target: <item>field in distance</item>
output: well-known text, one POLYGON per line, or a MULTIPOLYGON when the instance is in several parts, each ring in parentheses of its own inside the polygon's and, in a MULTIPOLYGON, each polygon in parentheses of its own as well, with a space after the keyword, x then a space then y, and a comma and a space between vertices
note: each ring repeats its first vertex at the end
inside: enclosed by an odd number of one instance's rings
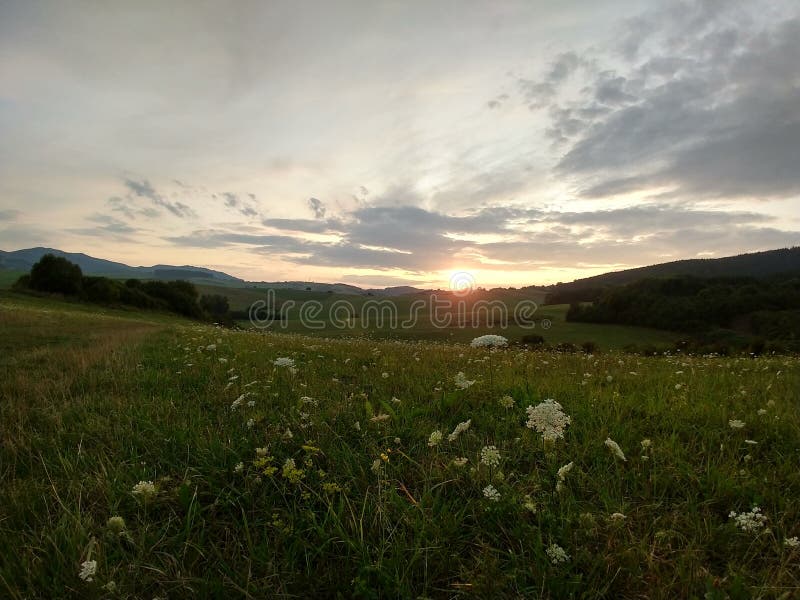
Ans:
MULTIPOLYGON (((488 291, 476 291, 462 298, 447 292, 437 292, 437 299, 451 303, 452 309, 442 311, 451 314, 450 326, 436 326, 430 316, 430 292, 394 297, 361 296, 287 289, 275 290, 275 304, 278 308, 283 302, 293 302, 295 306, 285 311, 289 319, 269 325, 270 330, 328 337, 356 337, 365 336, 376 339, 428 340, 446 342, 468 342, 476 336, 491 333, 503 335, 513 342, 532 334, 542 336, 547 344, 571 343, 577 345, 590 341, 596 343, 599 348, 620 349, 630 345, 668 347, 681 337, 678 333, 632 326, 566 322, 567 305, 544 305, 545 293, 534 291, 497 289, 488 291), (506 310, 508 318, 506 327, 501 327, 496 317, 494 326, 487 326, 485 317, 474 322, 465 320, 464 315, 487 315, 473 309, 474 302, 502 303, 506 310), (392 326, 384 315, 381 324, 377 322, 376 313, 365 310, 365 304, 370 303, 376 306, 394 305, 398 317, 397 322, 400 326, 413 313, 412 304, 423 301, 424 305, 411 327, 392 326), (319 302, 321 313, 315 320, 322 321, 317 329, 303 323, 300 318, 300 307, 309 302, 319 302), (352 307, 352 318, 346 325, 333 323, 330 317, 332 306, 345 302, 352 307), (534 302, 535 308, 523 326, 514 322, 514 308, 521 302, 534 302)), ((232 310, 239 311, 243 317, 254 302, 267 300, 266 288, 228 288, 216 286, 197 285, 200 294, 219 294, 227 297, 232 310)), ((237 323, 243 327, 252 327, 251 322, 241 317, 237 323)))
POLYGON ((495 350, 417 341, 350 340, 226 330, 157 314, 110 310, 43 299, 0 297, 0 328, 4 333, 0 368, 0 466, 0 594, 4 597, 117 597, 518 598, 792 598, 800 594, 800 479, 798 475, 800 362, 797 357, 723 358, 539 352, 520 347, 495 350))

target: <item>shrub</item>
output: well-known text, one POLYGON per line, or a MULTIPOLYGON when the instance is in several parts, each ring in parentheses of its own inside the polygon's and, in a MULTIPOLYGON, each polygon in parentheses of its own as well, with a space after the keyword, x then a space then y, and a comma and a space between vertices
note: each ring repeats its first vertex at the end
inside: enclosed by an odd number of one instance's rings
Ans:
POLYGON ((45 254, 31 269, 29 284, 30 288, 39 291, 69 295, 76 295, 82 290, 82 272, 79 266, 62 257, 57 257, 52 254, 45 254))

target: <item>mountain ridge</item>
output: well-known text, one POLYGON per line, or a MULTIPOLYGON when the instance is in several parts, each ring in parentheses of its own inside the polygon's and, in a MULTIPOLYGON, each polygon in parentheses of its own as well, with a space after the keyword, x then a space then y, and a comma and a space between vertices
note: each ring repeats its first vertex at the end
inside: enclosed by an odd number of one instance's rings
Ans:
MULTIPOLYGON (((686 259, 616 271, 547 286, 522 286, 523 290, 535 288, 547 291, 555 302, 569 302, 584 299, 605 288, 622 285, 650 277, 665 277, 681 275, 712 277, 746 276, 759 278, 786 272, 800 271, 800 247, 790 247, 717 258, 686 259)), ((392 286, 384 288, 366 288, 344 283, 324 283, 300 281, 250 282, 220 271, 189 265, 176 266, 163 264, 133 267, 126 264, 93 257, 83 253, 72 253, 46 247, 37 247, 10 251, 0 250, 0 269, 27 271, 45 254, 49 253, 66 258, 79 266, 88 275, 99 275, 118 278, 157 279, 178 279, 238 287, 270 286, 279 289, 293 289, 350 294, 371 294, 385 296, 397 296, 427 291, 413 286, 392 286)))

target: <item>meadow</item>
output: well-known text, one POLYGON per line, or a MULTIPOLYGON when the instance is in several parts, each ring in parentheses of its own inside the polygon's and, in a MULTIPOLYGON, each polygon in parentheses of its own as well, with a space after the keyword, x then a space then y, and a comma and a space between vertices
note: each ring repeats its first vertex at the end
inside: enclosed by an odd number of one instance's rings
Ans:
POLYGON ((0 424, 0 596, 11 598, 172 598, 199 597, 296 598, 792 598, 800 596, 800 415, 800 360, 796 357, 642 356, 605 351, 594 354, 535 351, 522 346, 495 349, 421 340, 332 339, 289 333, 227 330, 160 315, 96 308, 50 300, 0 296, 0 424))
MULTIPOLYGON (((508 322, 501 333, 511 341, 519 341, 526 335, 534 334, 542 337, 547 344, 554 345, 568 343, 576 345, 592 342, 602 349, 622 349, 631 345, 670 348, 682 335, 673 332, 634 326, 571 322, 566 321, 568 305, 545 305, 545 292, 534 290, 515 290, 509 289, 477 290, 464 297, 454 296, 448 292, 434 292, 440 301, 450 303, 452 309, 445 311, 453 315, 451 326, 436 326, 429 317, 422 316, 410 327, 391 327, 387 320, 365 319, 365 303, 389 303, 394 307, 400 323, 410 317, 413 302, 423 302, 423 314, 431 311, 431 293, 422 293, 391 297, 381 297, 288 289, 276 289, 274 294, 277 307, 285 302, 294 303, 292 309, 286 311, 287 321, 273 324, 269 329, 318 337, 367 337, 375 339, 416 340, 468 343, 476 336, 498 332, 496 326, 487 325, 485 320, 465 323, 465 316, 481 316, 480 311, 474 308, 477 302, 501 303, 507 308, 508 322), (313 302, 319 304, 321 327, 314 329, 304 325, 299 317, 302 305, 313 302), (332 307, 338 303, 346 303, 357 317, 346 327, 338 326, 330 319, 332 307), (537 307, 531 312, 529 322, 524 325, 514 323, 513 312, 519 302, 533 301, 537 307)), ((246 312, 253 303, 266 300, 268 289, 259 287, 239 288, 202 285, 197 286, 201 294, 220 294, 227 297, 232 310, 246 312)), ((253 327, 249 320, 238 320, 238 325, 244 328, 253 327)))

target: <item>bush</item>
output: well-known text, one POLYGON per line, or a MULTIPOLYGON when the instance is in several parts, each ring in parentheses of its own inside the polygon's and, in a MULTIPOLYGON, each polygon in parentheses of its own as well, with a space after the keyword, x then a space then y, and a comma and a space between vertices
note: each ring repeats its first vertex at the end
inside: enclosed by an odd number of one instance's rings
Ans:
POLYGON ((82 284, 84 297, 90 302, 104 304, 111 304, 120 302, 122 286, 117 282, 105 277, 83 277, 82 284))
POLYGON ((544 344, 545 340, 541 335, 535 334, 527 334, 522 336, 521 343, 525 345, 540 345, 544 344))
POLYGON ((57 257, 52 254, 45 254, 31 269, 29 284, 30 288, 39 291, 69 295, 78 295, 82 288, 82 272, 79 266, 74 264, 62 257, 57 257))

